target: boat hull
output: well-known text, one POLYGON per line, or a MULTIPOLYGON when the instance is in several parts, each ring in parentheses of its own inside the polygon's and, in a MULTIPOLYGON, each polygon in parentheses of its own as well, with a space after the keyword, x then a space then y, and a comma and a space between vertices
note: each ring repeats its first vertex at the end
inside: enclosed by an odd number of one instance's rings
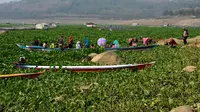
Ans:
POLYGON ((30 50, 43 51, 65 51, 70 49, 68 48, 66 48, 62 50, 59 48, 44 48, 41 46, 30 46, 17 44, 18 47, 22 49, 30 50))
POLYGON ((44 72, 32 73, 24 73, 14 74, 0 75, 0 78, 7 78, 20 77, 33 78, 37 78, 42 74, 45 72, 43 71, 44 72))
POLYGON ((159 46, 157 45, 153 45, 149 46, 144 46, 132 47, 128 47, 114 48, 105 48, 105 50, 146 50, 151 49, 159 46))
MULTIPOLYGON (((41 46, 29 46, 25 45, 27 46, 23 45, 17 44, 18 47, 22 49, 32 50, 41 51, 60 51, 75 50, 79 50, 81 49, 71 48, 66 48, 62 50, 59 48, 44 48, 41 46)), ((109 50, 107 51, 114 50, 148 50, 159 46, 157 45, 153 45, 149 46, 145 46, 133 47, 128 47, 114 48, 105 48, 105 50, 109 50)))
POLYGON ((150 62, 152 63, 139 64, 135 64, 121 65, 105 66, 61 66, 63 67, 55 66, 42 66, 28 65, 16 64, 16 67, 19 68, 35 69, 42 70, 40 69, 52 70, 50 69, 54 70, 58 70, 61 69, 68 70, 74 72, 101 72, 111 70, 116 70, 129 69, 134 71, 136 70, 140 70, 153 65, 156 62, 150 62))

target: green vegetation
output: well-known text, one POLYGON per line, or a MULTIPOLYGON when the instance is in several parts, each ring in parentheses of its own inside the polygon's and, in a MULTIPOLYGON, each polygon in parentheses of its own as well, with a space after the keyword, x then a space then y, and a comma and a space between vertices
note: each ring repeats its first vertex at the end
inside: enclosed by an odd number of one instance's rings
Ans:
MULTIPOLYGON (((132 72, 128 70, 116 71, 110 71, 98 73, 72 73, 69 71, 58 71, 60 72, 49 71, 37 79, 14 78, 10 79, 0 79, 0 111, 43 111, 79 111, 81 112, 85 110, 89 112, 94 111, 129 111, 136 112, 140 111, 149 112, 155 111, 166 112, 179 105, 192 105, 200 102, 199 91, 200 87, 199 83, 200 77, 199 78, 200 71, 196 71, 191 73, 187 73, 181 70, 186 66, 191 65, 197 66, 200 65, 199 54, 200 56, 200 50, 197 48, 191 48, 187 47, 183 48, 179 45, 177 48, 171 49, 165 46, 161 46, 152 50, 144 51, 118 51, 117 53, 122 59, 123 63, 129 64, 156 61, 155 65, 142 71, 132 72), (91 84, 94 84, 90 87, 88 94, 84 94, 80 88, 91 84)), ((65 37, 65 42, 67 41, 67 37, 71 35, 73 36, 75 42, 79 40, 83 41, 84 37, 88 36, 91 41, 96 44, 97 39, 101 37, 107 37, 108 42, 110 43, 117 39, 119 40, 121 46, 127 46, 127 39, 130 37, 143 36, 147 36, 157 39, 168 38, 172 36, 177 38, 182 36, 182 28, 160 27, 134 27, 130 30, 115 30, 108 36, 109 31, 105 30, 101 30, 79 26, 60 26, 55 29, 43 30, 21 31, 11 31, 0 35, 0 74, 26 72, 36 72, 36 70, 18 69, 11 63, 16 61, 21 56, 27 56, 29 64, 44 65, 95 65, 92 63, 82 63, 81 60, 90 53, 94 52, 99 53, 103 52, 103 49, 85 49, 78 51, 61 52, 57 51, 47 52, 30 52, 19 48, 14 44, 19 43, 31 44, 34 39, 38 39, 49 42, 56 41, 62 33, 65 37)), ((200 29, 196 28, 188 28, 192 38, 200 34, 200 29)))

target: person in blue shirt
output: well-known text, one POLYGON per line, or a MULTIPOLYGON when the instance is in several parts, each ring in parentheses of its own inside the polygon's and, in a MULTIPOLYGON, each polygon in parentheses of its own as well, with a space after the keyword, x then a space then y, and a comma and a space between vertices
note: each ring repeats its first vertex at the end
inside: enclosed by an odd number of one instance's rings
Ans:
POLYGON ((86 48, 90 48, 90 40, 86 37, 84 41, 84 47, 86 48))
POLYGON ((112 43, 114 44, 115 48, 119 48, 120 47, 119 44, 118 40, 116 40, 112 43))

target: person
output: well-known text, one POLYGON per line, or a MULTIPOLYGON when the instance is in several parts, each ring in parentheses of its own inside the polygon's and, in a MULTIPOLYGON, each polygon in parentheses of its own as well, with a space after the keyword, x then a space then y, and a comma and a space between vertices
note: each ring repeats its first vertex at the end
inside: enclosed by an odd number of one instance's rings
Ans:
POLYGON ((134 46, 138 46, 138 39, 136 38, 130 38, 129 37, 128 42, 129 47, 134 46))
POLYGON ((177 44, 173 38, 170 38, 169 43, 167 44, 169 44, 171 48, 175 48, 177 45, 177 44))
POLYGON ((133 38, 129 38, 128 41, 128 45, 131 46, 132 46, 133 38))
POLYGON ((64 36, 62 34, 61 37, 59 40, 59 45, 60 47, 64 45, 64 36))
POLYGON ((81 49, 82 47, 81 42, 79 41, 77 41, 76 45, 76 49, 81 49))
POLYGON ((46 40, 43 44, 43 48, 47 48, 47 42, 46 40))
POLYGON ((183 42, 186 46, 187 42, 187 38, 189 37, 189 33, 187 29, 185 28, 184 27, 183 34, 183 42))
POLYGON ((68 48, 73 48, 73 37, 71 36, 69 36, 68 44, 68 48))
POLYGON ((50 46, 50 48, 55 48, 55 44, 52 42, 50 46))
POLYGON ((138 39, 137 38, 133 38, 132 41, 132 45, 130 46, 138 46, 138 39))
POLYGON ((34 40, 33 45, 35 46, 39 46, 39 41, 38 40, 34 40))
POLYGON ((59 43, 56 43, 55 48, 59 48, 59 43))
MULTIPOLYGON (((110 46, 111 45, 107 44, 103 47, 107 48, 110 48, 110 46)), ((100 46, 102 47, 104 46, 100 46)))
POLYGON ((27 62, 27 58, 25 57, 20 57, 18 62, 16 63, 21 64, 25 64, 27 62))
POLYGON ((91 44, 90 48, 94 49, 95 48, 94 44, 91 44))
POLYGON ((86 37, 84 41, 84 46, 85 48, 89 48, 90 46, 90 40, 86 37))
POLYGON ((149 38, 145 37, 147 38, 141 38, 143 42, 143 45, 147 46, 151 44, 152 40, 153 39, 149 38))
POLYGON ((41 41, 39 45, 39 46, 43 46, 43 42, 41 41))
POLYGON ((115 44, 113 44, 112 43, 111 48, 116 48, 115 44))
MULTIPOLYGON (((119 44, 118 40, 115 40, 113 43, 115 48, 119 48, 120 47, 119 44)), ((112 45, 112 47, 113 47, 113 46, 112 45)))

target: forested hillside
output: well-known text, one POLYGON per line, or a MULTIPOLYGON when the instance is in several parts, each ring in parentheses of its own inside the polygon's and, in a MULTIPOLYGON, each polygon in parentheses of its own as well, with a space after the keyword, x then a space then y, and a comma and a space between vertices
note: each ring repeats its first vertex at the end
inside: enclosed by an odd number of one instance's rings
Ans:
POLYGON ((0 18, 37 18, 58 17, 68 16, 83 17, 95 17, 109 19, 107 18, 119 19, 123 19, 144 18, 151 18, 160 16, 166 11, 173 11, 178 10, 181 8, 187 8, 196 7, 200 6, 200 1, 198 0, 22 0, 18 2, 7 3, 3 4, 0 4, 0 18))

